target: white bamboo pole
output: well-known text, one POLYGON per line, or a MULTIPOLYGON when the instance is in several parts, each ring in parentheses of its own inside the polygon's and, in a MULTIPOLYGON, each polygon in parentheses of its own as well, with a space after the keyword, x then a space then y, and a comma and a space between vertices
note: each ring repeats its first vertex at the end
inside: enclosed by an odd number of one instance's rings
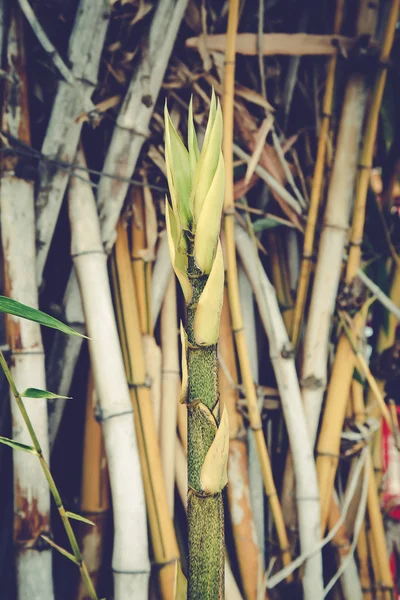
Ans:
MULTIPOLYGON (((254 433, 249 429, 247 433, 249 476, 251 502, 256 532, 257 541, 262 558, 263 564, 265 560, 265 522, 264 499, 264 486, 260 462, 254 433)), ((257 386, 259 382, 258 371, 259 367, 257 347, 253 292, 243 268, 240 264, 238 267, 238 275, 240 298, 243 316, 243 321, 253 380, 257 386)), ((260 402, 259 403, 259 409, 261 409, 260 402)))
MULTIPOLYGON (((346 86, 333 166, 319 246, 318 255, 304 344, 304 358, 302 368, 302 393, 312 447, 315 443, 323 399, 327 383, 327 369, 330 331, 339 283, 345 245, 347 240, 351 208, 353 199, 363 121, 366 103, 366 75, 356 72, 350 76, 346 86)), ((365 0, 361 0, 358 30, 358 34, 374 34, 376 21, 377 5, 365 0)))
MULTIPOLYGON (((131 178, 134 171, 141 148, 149 133, 148 127, 176 38, 187 4, 189 0, 159 0, 151 24, 148 39, 148 43, 138 68, 134 74, 116 122, 113 135, 104 164, 103 170, 107 173, 115 173, 126 178, 131 178)), ((129 186, 129 181, 118 181, 105 177, 101 177, 99 185, 97 199, 101 223, 102 239, 107 251, 111 250, 115 240, 115 230, 129 186)))
MULTIPOLYGON (((74 82, 60 81, 42 148, 42 154, 66 162, 73 162, 79 141, 83 123, 75 118, 87 109, 87 101, 91 96, 97 84, 98 70, 111 10, 109 2, 86 0, 80 0, 77 10, 76 18, 69 42, 68 57, 74 82)), ((65 169, 51 167, 42 171, 36 203, 38 249, 37 254, 37 279, 40 284, 43 272, 61 205, 70 175, 65 169)))
POLYGON ((160 441, 160 450, 164 480, 171 517, 174 513, 175 456, 178 399, 180 376, 180 366, 179 361, 177 307, 175 275, 171 274, 161 313, 161 335, 162 357, 162 395, 160 441))
POLYGON ((150 568, 148 554, 146 511, 136 436, 134 426, 132 405, 127 384, 112 302, 107 269, 107 258, 104 252, 95 202, 90 184, 78 179, 72 179, 69 195, 69 210, 71 226, 71 250, 81 292, 87 327, 92 368, 99 402, 103 433, 109 470, 113 505, 114 525, 114 543, 112 565, 114 573, 114 596, 116 600, 147 599, 150 568))
MULTIPOLYGON (((269 341, 270 354, 278 386, 293 459, 296 482, 296 495, 299 520, 299 535, 302 554, 316 548, 321 539, 319 492, 315 464, 312 449, 309 442, 308 433, 292 349, 279 308, 274 288, 269 281, 251 239, 241 227, 235 227, 235 238, 238 252, 253 289, 261 318, 269 341)), ((308 599, 322 598, 323 586, 321 552, 317 552, 307 559, 303 580, 304 597, 308 599)))
MULTIPOLYGON (((40 534, 50 534, 50 492, 38 458, 17 450, 13 454, 14 474, 14 536, 16 559, 18 600, 53 600, 52 563, 51 549, 45 546, 40 534)), ((7 296, 33 307, 38 308, 38 294, 35 276, 35 227, 33 182, 20 179, 13 174, 17 164, 15 158, 4 163, 0 189, 1 234, 4 258, 4 291, 7 296)), ((6 81, 2 120, 2 129, 26 143, 30 144, 27 82, 26 78, 22 23, 13 12, 8 34, 7 49, 8 72, 12 79, 6 81)), ((11 372, 17 387, 21 392, 28 387, 46 388, 44 358, 40 326, 36 323, 7 315, 6 323, 7 337, 11 352, 11 372)), ((24 403, 47 461, 48 457, 47 405, 45 399, 27 399, 24 403)), ((31 445, 31 439, 14 398, 11 393, 12 425, 12 438, 18 442, 31 445)))

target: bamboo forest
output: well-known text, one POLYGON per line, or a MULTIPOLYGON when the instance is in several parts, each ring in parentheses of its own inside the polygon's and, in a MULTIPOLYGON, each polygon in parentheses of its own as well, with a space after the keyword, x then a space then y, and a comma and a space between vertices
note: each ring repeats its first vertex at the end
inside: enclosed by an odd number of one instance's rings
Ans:
POLYGON ((0 0, 0 600, 400 600, 400 0, 0 0))

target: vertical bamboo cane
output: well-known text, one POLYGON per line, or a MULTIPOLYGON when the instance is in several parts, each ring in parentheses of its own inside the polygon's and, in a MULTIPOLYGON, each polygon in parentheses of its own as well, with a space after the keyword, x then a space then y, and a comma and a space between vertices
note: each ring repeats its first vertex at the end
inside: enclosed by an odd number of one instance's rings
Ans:
POLYGON ((362 588, 363 596, 363 600, 373 600, 372 595, 371 580, 369 571, 368 556, 368 552, 365 521, 361 527, 357 544, 357 551, 359 567, 360 579, 362 588))
MULTIPOLYGON (((50 532, 50 492, 39 461, 35 457, 24 452, 13 452, 14 480, 14 538, 16 559, 18 600, 40 600, 53 598, 52 563, 51 549, 44 544, 41 536, 50 532)), ((33 307, 38 307, 38 294, 35 276, 35 237, 34 182, 19 178, 13 173, 19 163, 14 157, 2 163, 3 171, 0 190, 1 230, 4 259, 4 289, 6 296, 33 307)), ((16 14, 13 7, 7 42, 7 66, 9 77, 6 81, 2 120, 2 129, 24 142, 30 145, 30 128, 22 16, 16 14)), ((7 315, 6 322, 6 332, 12 358, 11 372, 16 385, 21 390, 34 386, 40 389, 46 389, 44 356, 40 326, 36 323, 7 315)), ((47 404, 46 399, 26 399, 25 406, 46 458, 49 454, 48 439, 47 404)), ((23 417, 11 394, 13 440, 26 444, 31 442, 23 417)))
POLYGON ((291 560, 287 535, 281 509, 274 484, 269 456, 263 434, 254 385, 252 378, 245 337, 239 297, 236 255, 234 235, 233 170, 232 154, 233 140, 233 107, 235 56, 235 45, 238 17, 238 0, 230 0, 229 7, 227 42, 225 60, 225 76, 223 106, 224 125, 223 149, 225 164, 225 185, 224 224, 226 251, 228 292, 233 331, 239 358, 240 369, 245 389, 248 406, 250 424, 255 436, 261 464, 265 488, 273 514, 284 565, 289 564, 291 560))
POLYGON ((179 559, 178 549, 172 521, 170 515, 163 478, 158 442, 150 396, 143 351, 137 298, 131 266, 127 233, 124 225, 120 223, 112 262, 113 280, 120 334, 125 360, 125 367, 130 387, 131 398, 135 412, 135 420, 150 529, 155 562, 159 568, 159 576, 162 598, 172 600, 173 596, 175 569, 175 561, 179 559))
MULTIPOLYGON (((83 463, 80 507, 82 516, 90 520, 96 525, 92 528, 82 523, 79 536, 82 547, 82 554, 88 567, 89 573, 96 588, 98 587, 104 544, 104 539, 109 518, 110 507, 109 488, 109 481, 105 453, 100 424, 95 420, 95 412, 97 404, 97 400, 92 373, 90 372, 87 392, 86 417, 84 439, 83 463)), ((83 600, 87 599, 87 592, 81 582, 77 595, 77 600, 83 600)))
MULTIPOLYGON (((79 283, 87 327, 90 338, 89 347, 98 400, 111 486, 114 522, 114 543, 112 564, 114 575, 114 600, 130 598, 145 600, 148 594, 149 564, 145 505, 142 478, 133 419, 133 411, 125 376, 124 367, 112 303, 105 255, 100 234, 100 226, 91 185, 80 179, 73 179, 69 190, 69 212, 71 227, 71 252, 79 283)), ((84 156, 79 153, 79 163, 84 165, 84 156)))
MULTIPOLYGON (((309 281, 311 273, 313 249, 316 225, 323 183, 323 177, 328 136, 332 109, 334 82, 337 60, 337 56, 333 55, 328 61, 326 83, 318 142, 317 156, 314 171, 308 215, 304 239, 303 254, 297 292, 296 301, 293 319, 292 342, 295 348, 298 344, 307 296, 309 281)), ((344 0, 337 0, 335 17, 333 29, 333 34, 339 34, 343 18, 344 0)))
POLYGON ((237 382, 236 362, 230 323, 228 298, 225 292, 224 301, 221 318, 219 353, 224 363, 224 368, 219 367, 219 373, 221 401, 225 404, 228 413, 230 437, 228 465, 228 498, 236 552, 244 593, 246 600, 257 600, 259 596, 261 576, 263 569, 263 562, 255 533, 255 527, 250 495, 247 457, 243 419, 236 409, 238 394, 233 384, 237 382), (232 381, 228 380, 224 369, 225 367, 232 378, 232 381))

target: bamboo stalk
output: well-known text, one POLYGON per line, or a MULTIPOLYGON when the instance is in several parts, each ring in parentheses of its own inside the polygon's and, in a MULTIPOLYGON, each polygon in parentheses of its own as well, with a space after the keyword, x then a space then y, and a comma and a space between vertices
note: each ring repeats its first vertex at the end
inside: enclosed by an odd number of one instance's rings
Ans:
POLYGON ((167 289, 161 313, 161 342, 163 362, 162 367, 162 394, 161 415, 160 450, 164 480, 166 489, 170 514, 173 518, 174 510, 175 460, 175 453, 178 401, 178 392, 180 388, 180 376, 178 342, 177 304, 175 277, 172 273, 167 289))
POLYGON ((368 554, 367 540, 366 533, 366 528, 365 523, 363 523, 360 530, 359 537, 357 541, 357 552, 359 568, 360 580, 362 588, 363 600, 373 600, 372 591, 372 584, 369 571, 368 554))
MULTIPOLYGON (((95 588, 98 588, 104 548, 104 540, 110 515, 110 498, 109 481, 105 453, 100 424, 95 420, 95 412, 97 404, 97 400, 92 373, 90 371, 87 394, 84 441, 82 477, 80 505, 80 512, 82 516, 92 521, 96 526, 88 527, 85 523, 80 527, 79 538, 82 548, 82 553, 95 588)), ((81 582, 77 592, 77 600, 83 600, 87 597, 85 589, 81 582)))
POLYGON ((377 551, 374 542, 372 531, 373 530, 369 529, 368 534, 368 544, 370 552, 373 573, 374 575, 373 593, 374 600, 383 600, 383 596, 382 587, 379 569, 379 565, 377 557, 377 551))
MULTIPOLYGON (((69 195, 69 211, 71 227, 71 252, 78 278, 90 342, 89 347, 94 379, 99 401, 99 407, 110 478, 113 505, 114 527, 114 543, 112 564, 114 575, 114 595, 116 600, 129 597, 147 599, 149 568, 145 506, 142 478, 132 415, 133 411, 125 376, 124 367, 113 310, 106 263, 107 259, 102 245, 95 201, 90 184, 80 179, 72 179, 69 195)), ((79 155, 80 164, 84 163, 84 157, 79 155)))
MULTIPOLYGON (((68 57, 74 81, 73 85, 67 81, 59 81, 58 88, 45 137, 42 146, 42 153, 46 156, 53 157, 66 162, 73 162, 79 142, 83 122, 75 117, 86 110, 86 104, 96 87, 99 65, 111 11, 109 7, 105 6, 101 3, 94 3, 90 0, 81 0, 77 9, 76 18, 69 42, 68 57)), ((64 194, 69 180, 69 172, 61 168, 42 169, 36 205, 37 217, 37 281, 41 283, 44 268, 64 194)))
MULTIPOLYGON (((307 425, 302 404, 300 390, 292 350, 278 305, 275 292, 266 275, 251 240, 242 228, 236 227, 236 243, 239 254, 253 288, 261 317, 269 342, 270 355, 276 378, 293 458, 296 481, 296 493, 299 521, 300 541, 302 552, 308 552, 316 548, 321 540, 319 532, 320 523, 318 486, 313 455, 308 439, 307 425)), ((316 551, 307 561, 303 581, 304 595, 309 597, 318 590, 321 595, 323 587, 321 553, 316 551)))
MULTIPOLYGON (((332 317, 334 310, 339 282, 344 248, 346 241, 355 180, 357 160, 366 100, 366 90, 365 75, 355 72, 350 77, 346 86, 332 174, 330 181, 313 288, 304 345, 304 358, 302 368, 302 377, 303 397, 311 443, 315 443, 322 403, 327 380, 328 346, 332 317)), ((366 0, 360 3, 358 34, 373 34, 375 28, 377 5, 373 5, 366 0)))
POLYGON ((134 407, 136 427, 150 530, 155 563, 159 568, 159 578, 162 598, 173 599, 175 571, 175 562, 179 557, 175 534, 169 510, 166 492, 163 479, 161 461, 154 419, 142 345, 142 339, 136 293, 131 264, 127 232, 122 222, 118 228, 118 233, 112 265, 114 294, 116 301, 118 322, 124 357, 126 374, 130 387, 131 400, 134 407))
MULTIPOLYGON (((333 95, 337 56, 333 55, 329 60, 327 67, 327 73, 318 141, 317 156, 314 169, 309 208, 303 244, 303 253, 300 274, 298 282, 296 301, 294 312, 292 333, 291 337, 293 345, 297 348, 302 324, 312 266, 312 261, 315 232, 322 190, 326 151, 332 112, 333 95)), ((344 0, 337 0, 333 30, 333 34, 338 34, 341 28, 344 9, 344 0)))
MULTIPOLYGON (((52 575, 52 550, 44 545, 40 535, 50 533, 50 493, 40 462, 25 452, 13 452, 14 491, 14 542, 17 577, 17 592, 19 600, 39 600, 43 598, 54 598, 52 575)), ((2 162, 2 172, 0 192, 1 234, 4 257, 4 293, 15 300, 37 308, 38 304, 38 293, 35 277, 35 239, 34 182, 18 178, 14 172, 18 165, 18 159, 12 158, 2 162)), ((22 17, 13 8, 6 47, 7 71, 10 77, 5 83, 2 116, 2 129, 26 143, 30 144, 30 125, 22 17)), ((34 386, 40 389, 46 389, 44 358, 40 324, 7 315, 6 320, 6 336, 11 352, 11 376, 21 390, 34 386)), ((25 403, 27 413, 43 449, 42 460, 49 456, 48 441, 47 408, 46 399, 27 399, 25 403)), ((14 401, 14 395, 10 389, 13 439, 21 443, 30 443, 30 437, 21 408, 25 410, 19 397, 14 401)))
POLYGON ((234 386, 237 381, 237 375, 236 362, 230 320, 228 299, 226 291, 221 317, 219 348, 219 355, 224 364, 224 368, 219 367, 219 376, 221 400, 225 406, 228 413, 230 437, 228 465, 228 474, 229 484, 227 492, 236 553, 245 600, 258 600, 262 587, 262 575, 264 571, 264 562, 257 539, 250 495, 248 465, 243 419, 236 409, 238 394, 237 390, 234 386), (232 379, 228 380, 224 369, 226 369, 232 379))

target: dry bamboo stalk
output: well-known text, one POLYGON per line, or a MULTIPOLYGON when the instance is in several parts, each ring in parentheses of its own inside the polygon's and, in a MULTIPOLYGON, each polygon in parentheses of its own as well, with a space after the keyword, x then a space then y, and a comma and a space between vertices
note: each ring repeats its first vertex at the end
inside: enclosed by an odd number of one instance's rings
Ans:
MULTIPOLYGON (((102 245, 95 201, 90 183, 79 179, 72 179, 69 195, 69 211, 71 227, 71 251, 79 283, 88 332, 90 337, 89 346, 94 379, 97 391, 112 494, 114 522, 114 544, 112 564, 114 575, 114 595, 116 600, 121 600, 130 597, 146 599, 150 567, 148 556, 146 513, 140 464, 132 415, 133 410, 127 385, 112 303, 107 268, 107 259, 102 245)), ((79 155, 79 162, 84 163, 83 154, 79 155)))
MULTIPOLYGON (((161 312, 161 328, 162 366, 162 392, 161 415, 160 448, 162 467, 168 502, 171 517, 173 517, 174 511, 175 458, 176 431, 178 404, 178 393, 180 389, 180 367, 179 362, 178 339, 177 305, 175 275, 172 273, 166 292, 161 312)), ((181 406, 181 411, 186 420, 185 412, 181 406)))
MULTIPOLYGON (((110 515, 110 498, 109 481, 103 440, 101 430, 101 426, 95 418, 95 412, 97 404, 97 398, 92 375, 90 371, 87 394, 84 441, 82 477, 80 508, 80 514, 93 522, 96 526, 92 527, 85 524, 81 524, 79 539, 82 549, 82 554, 87 565, 93 583, 97 589, 102 562, 104 543, 104 538, 110 515)), ((87 599, 87 592, 81 582, 77 594, 77 600, 83 600, 87 599)))
MULTIPOLYGON (((182 503, 187 511, 187 490, 188 486, 187 479, 187 461, 186 454, 179 439, 177 438, 175 448, 176 455, 175 458, 175 472, 177 487, 182 503)), ((243 600, 229 564, 228 560, 225 560, 225 597, 230 600, 243 600)))
POLYGON ((272 279, 273 285, 276 291, 278 302, 281 309, 284 322, 287 331, 291 330, 293 317, 292 298, 290 293, 288 269, 284 254, 284 241, 281 235, 271 230, 268 234, 268 253, 270 258, 272 270, 272 279))
POLYGON ((228 467, 228 476, 229 484, 227 491, 233 533, 242 586, 246 600, 258 600, 262 587, 262 577, 264 570, 264 561, 257 540, 251 500, 250 495, 248 465, 245 432, 242 416, 237 411, 236 404, 238 399, 236 362, 230 320, 228 298, 225 291, 224 302, 221 317, 219 344, 219 355, 224 364, 224 368, 219 367, 219 382, 221 399, 228 412, 230 437, 228 467), (228 380, 225 368, 230 375, 228 380))
MULTIPOLYGON (((314 446, 317 432, 322 403, 327 380, 328 346, 332 317, 335 305, 342 263, 342 259, 348 231, 350 211, 353 197, 359 146, 366 101, 366 90, 365 75, 355 72, 349 78, 346 87, 333 166, 319 247, 317 263, 304 345, 304 358, 302 368, 302 376, 303 398, 311 442, 314 446)), ((378 5, 362 0, 360 7, 358 34, 374 34, 377 9, 378 5)))
POLYGON ((243 325, 239 296, 235 245, 234 222, 233 185, 233 101, 235 57, 235 40, 238 18, 238 0, 229 0, 229 11, 227 41, 225 61, 225 75, 223 105, 224 125, 223 150, 225 165, 225 213, 224 222, 228 291, 232 324, 248 406, 250 425, 254 432, 262 470, 265 489, 269 500, 274 519, 282 555, 282 559, 285 566, 291 562, 287 536, 281 510, 274 483, 270 461, 263 433, 260 415, 251 371, 243 325))
MULTIPOLYGON (((335 54, 328 61, 326 83, 318 141, 317 156, 315 164, 307 221, 304 238, 302 262, 298 284, 295 308, 293 320, 292 341, 295 348, 297 347, 303 318, 312 266, 312 260, 315 232, 320 200, 322 192, 326 150, 332 110, 333 94, 337 58, 335 54)), ((339 34, 343 18, 344 0, 337 0, 335 17, 333 29, 334 34, 339 34)))
MULTIPOLYGON (((292 350, 279 308, 274 290, 267 277, 250 238, 242 228, 236 227, 236 246, 254 291, 261 318, 269 341, 270 354, 276 378, 293 458, 296 481, 296 493, 299 522, 300 541, 302 553, 315 548, 320 541, 320 533, 319 494, 313 454, 309 443, 306 423, 292 350)), ((321 554, 317 552, 307 560, 303 581, 304 597, 321 594, 323 589, 321 554)))
POLYGON ((375 546, 373 536, 371 528, 368 532, 368 545, 370 552, 372 568, 374 576, 373 592, 373 596, 374 600, 383 600, 383 593, 381 587, 382 586, 380 578, 379 566, 377 558, 377 551, 375 546))
MULTIPOLYGON (((248 474, 251 496, 251 505, 253 509, 255 531, 263 562, 265 565, 265 538, 266 534, 265 523, 264 494, 264 487, 261 467, 258 455, 257 446, 253 433, 249 427, 247 433, 247 441, 248 463, 249 469, 248 474)), ((238 267, 238 277, 240 300, 243 313, 243 322, 253 380, 258 387, 259 379, 259 366, 256 333, 254 302, 253 292, 243 268, 240 264, 238 267)), ((257 396, 258 407, 261 412, 262 407, 262 400, 257 396)), ((268 531, 268 535, 273 536, 272 532, 268 531)), ((269 519, 269 525, 271 525, 271 519, 269 519)))
MULTIPOLYGON (((362 592, 360 580, 358 576, 356 563, 353 556, 340 579, 344 595, 347 600, 362 600, 362 592)), ((331 541, 332 545, 337 549, 339 565, 348 560, 351 549, 351 543, 345 523, 342 524, 331 541)), ((333 493, 331 500, 328 524, 329 529, 333 528, 341 516, 341 512, 339 504, 339 500, 336 493, 333 493)))
POLYGON ((153 325, 157 320, 171 275, 173 272, 168 246, 166 231, 160 235, 160 242, 158 248, 152 276, 151 295, 151 312, 153 325))
MULTIPOLYGON (((336 35, 320 35, 301 33, 290 34, 286 33, 270 33, 268 34, 263 34, 261 51, 264 56, 285 55, 294 56, 317 55, 330 56, 338 54, 338 48, 336 44, 347 51, 351 50, 357 42, 357 37, 352 38, 336 35)), ((242 54, 248 56, 255 56, 259 54, 257 43, 257 35, 252 33, 238 34, 235 49, 238 54, 242 54)), ((225 34, 205 35, 205 42, 209 51, 218 52, 224 52, 227 42, 225 34)), ((200 38, 195 38, 186 39, 186 46, 189 48, 198 48, 200 38)))
MULTIPOLYGON (((19 600, 40 600, 44 598, 53 599, 52 562, 51 549, 44 544, 41 534, 50 535, 50 491, 38 459, 24 452, 16 451, 13 455, 14 489, 14 538, 17 578, 17 594, 19 600)), ((38 308, 38 292, 35 277, 35 237, 34 182, 18 178, 14 173, 19 161, 12 157, 2 163, 2 174, 0 190, 1 231, 4 260, 4 291, 7 296, 33 307, 38 308)), ((28 106, 28 95, 22 18, 12 10, 6 49, 8 79, 5 84, 2 117, 2 129, 30 145, 30 126, 28 106)), ((11 372, 16 385, 21 390, 32 387, 46 390, 44 352, 42 342, 40 324, 6 315, 6 334, 12 357, 11 372)), ((45 399, 32 399, 26 398, 25 406, 46 458, 49 454, 48 441, 47 404, 45 399)), ((31 445, 31 440, 22 415, 11 393, 12 438, 18 442, 31 445)))
POLYGON ((371 581, 369 570, 368 555, 368 551, 366 534, 365 521, 360 530, 359 537, 357 543, 357 552, 359 568, 360 580, 362 588, 363 600, 373 600, 372 594, 371 581))
MULTIPOLYGON (((42 148, 42 154, 66 162, 73 162, 78 145, 82 126, 82 121, 75 118, 86 109, 85 103, 91 96, 96 86, 100 59, 111 11, 108 5, 90 0, 81 0, 77 9, 76 18, 69 42, 68 57, 74 79, 74 85, 66 81, 60 81, 42 148)), ((37 231, 37 279, 40 284, 44 268, 57 219, 69 178, 69 173, 62 168, 43 169, 36 201, 37 231)))
POLYGON ((142 347, 142 340, 136 294, 132 270, 126 229, 122 223, 118 227, 118 232, 113 259, 114 294, 116 299, 120 334, 124 354, 125 366, 135 413, 135 420, 146 500, 155 564, 159 565, 159 575, 162 597, 172 600, 175 574, 175 561, 180 559, 172 520, 170 516, 163 476, 157 436, 152 408, 142 347))
MULTIPOLYGON (((182 18, 184 14, 188 0, 159 0, 156 7, 149 31, 146 51, 143 58, 133 76, 118 117, 104 164, 104 172, 111 173, 117 172, 120 176, 130 178, 134 172, 141 148, 149 133, 148 127, 182 18)), ((107 250, 111 249, 115 239, 115 230, 129 186, 128 182, 118 181, 101 177, 97 197, 101 224, 102 238, 107 250)))
POLYGON ((383 600, 391 600, 393 597, 393 582, 385 537, 382 515, 380 508, 379 497, 374 474, 372 459, 369 462, 369 468, 368 491, 367 505, 373 544, 376 554, 376 561, 378 566, 380 577, 379 582, 382 586, 383 600))

